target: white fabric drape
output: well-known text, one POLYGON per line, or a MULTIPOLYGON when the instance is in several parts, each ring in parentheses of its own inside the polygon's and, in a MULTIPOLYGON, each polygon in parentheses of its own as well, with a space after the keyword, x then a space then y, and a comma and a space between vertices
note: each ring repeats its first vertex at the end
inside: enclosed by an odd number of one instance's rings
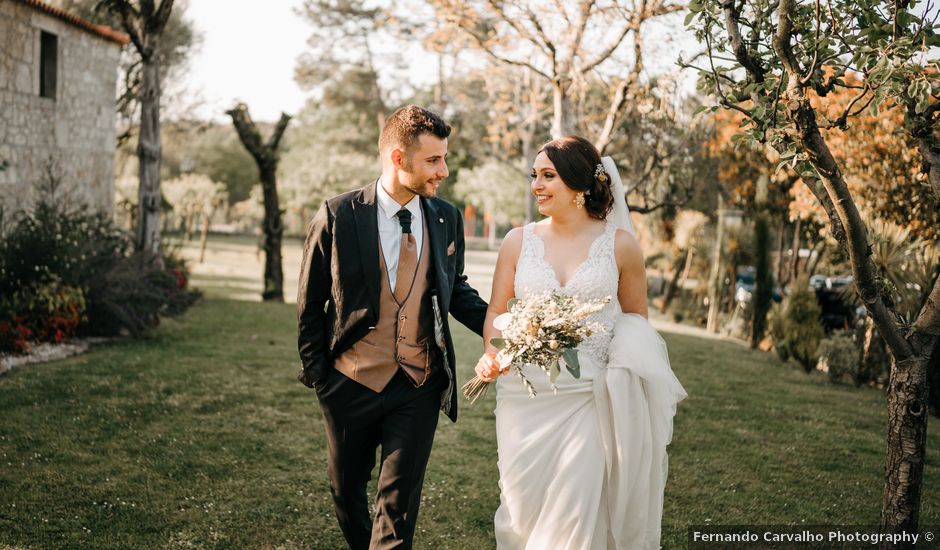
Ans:
POLYGON ((660 546, 663 499, 668 470, 667 445, 671 442, 677 403, 688 395, 671 369, 665 343, 645 318, 636 314, 621 314, 616 321, 610 346, 607 369, 594 379, 594 393, 604 446, 607 477, 607 503, 612 542, 608 548, 625 549, 656 549, 660 546))

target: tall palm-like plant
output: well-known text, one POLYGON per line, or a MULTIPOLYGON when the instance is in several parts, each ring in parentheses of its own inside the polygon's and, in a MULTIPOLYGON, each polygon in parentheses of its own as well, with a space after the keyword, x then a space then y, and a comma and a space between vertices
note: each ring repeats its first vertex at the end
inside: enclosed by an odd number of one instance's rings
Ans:
MULTIPOLYGON (((899 313, 907 323, 912 323, 922 306, 940 271, 940 246, 917 238, 912 238, 910 229, 876 218, 867 221, 870 231, 873 263, 884 282, 883 293, 893 301, 899 313)), ((862 305, 854 285, 848 285, 840 289, 842 299, 855 306, 862 305)))

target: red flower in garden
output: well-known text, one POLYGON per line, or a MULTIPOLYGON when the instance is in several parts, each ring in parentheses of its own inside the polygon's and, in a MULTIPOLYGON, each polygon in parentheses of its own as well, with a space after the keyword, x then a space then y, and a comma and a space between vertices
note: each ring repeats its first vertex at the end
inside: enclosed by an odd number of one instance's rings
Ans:
POLYGON ((11 330, 11 326, 9 322, 7 321, 0 321, 0 336, 4 336, 8 334, 11 330))
POLYGON ((171 273, 175 276, 176 280, 177 288, 182 289, 186 287, 188 281, 185 275, 181 270, 177 269, 171 269, 171 273))

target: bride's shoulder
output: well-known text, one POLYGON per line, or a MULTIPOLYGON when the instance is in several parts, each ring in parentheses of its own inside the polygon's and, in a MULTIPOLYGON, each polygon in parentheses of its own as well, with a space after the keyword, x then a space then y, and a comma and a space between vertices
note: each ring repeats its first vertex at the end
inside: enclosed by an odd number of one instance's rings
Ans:
POLYGON ((522 253, 522 227, 514 227, 503 237, 503 241, 499 246, 499 254, 496 260, 497 266, 504 265, 515 265, 522 253))
POLYGON ((513 257, 518 257, 522 248, 524 227, 514 227, 507 233, 503 239, 499 249, 499 254, 502 256, 507 255, 513 257))
POLYGON ((644 265, 643 253, 639 242, 635 236, 627 231, 620 228, 616 229, 614 245, 615 255, 617 262, 621 266, 629 266, 637 263, 644 265))

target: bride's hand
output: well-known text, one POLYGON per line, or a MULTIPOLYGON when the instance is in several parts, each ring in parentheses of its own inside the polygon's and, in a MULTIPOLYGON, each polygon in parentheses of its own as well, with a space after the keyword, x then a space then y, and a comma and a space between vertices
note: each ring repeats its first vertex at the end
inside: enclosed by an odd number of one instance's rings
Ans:
POLYGON ((485 353, 478 361, 475 367, 475 374, 482 380, 488 382, 494 381, 501 373, 499 362, 495 359, 496 353, 485 353))

